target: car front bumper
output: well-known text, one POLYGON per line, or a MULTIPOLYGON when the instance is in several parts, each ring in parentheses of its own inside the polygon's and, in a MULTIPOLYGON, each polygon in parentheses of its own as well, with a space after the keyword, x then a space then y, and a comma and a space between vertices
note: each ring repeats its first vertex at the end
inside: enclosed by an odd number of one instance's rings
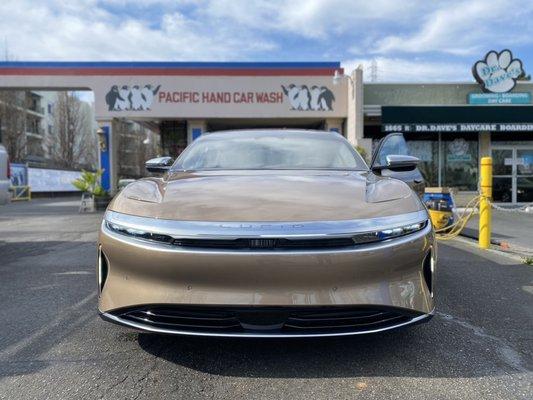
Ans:
POLYGON ((220 250, 176 247, 125 236, 113 231, 103 223, 99 243, 99 311, 104 319, 144 331, 195 335, 276 337, 324 336, 372 333, 428 320, 434 310, 433 293, 436 252, 433 232, 430 224, 418 232, 380 242, 356 245, 349 248, 283 251, 269 250, 220 250))

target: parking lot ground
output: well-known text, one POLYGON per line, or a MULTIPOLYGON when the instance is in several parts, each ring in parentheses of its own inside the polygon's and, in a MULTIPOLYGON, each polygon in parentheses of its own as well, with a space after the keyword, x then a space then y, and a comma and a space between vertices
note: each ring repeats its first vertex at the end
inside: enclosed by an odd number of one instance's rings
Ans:
MULTIPOLYGON (((510 247, 510 249, 526 255, 533 255, 533 213, 519 212, 512 209, 505 211, 492 209, 492 240, 500 243, 504 243, 505 247, 510 247)), ((478 238, 479 222, 479 215, 475 214, 467 224, 464 230, 465 235, 472 238, 478 238)))
POLYGON ((307 399, 533 399, 533 267, 490 252, 482 252, 458 241, 440 245, 437 281, 437 314, 429 323, 401 330, 372 335, 339 338, 291 340, 225 339, 178 337, 137 333, 102 321, 96 314, 95 241, 102 214, 77 214, 77 203, 70 200, 38 201, 0 206, 0 399, 129 399, 142 398, 307 399))

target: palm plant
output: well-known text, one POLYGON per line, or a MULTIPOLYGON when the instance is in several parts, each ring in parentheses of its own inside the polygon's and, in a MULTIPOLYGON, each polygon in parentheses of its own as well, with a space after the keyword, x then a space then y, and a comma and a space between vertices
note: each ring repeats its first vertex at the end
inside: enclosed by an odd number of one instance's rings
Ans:
POLYGON ((107 192, 100 184, 100 179, 103 173, 103 169, 100 169, 94 172, 82 170, 81 177, 73 181, 72 183, 76 188, 85 193, 87 193, 94 197, 103 197, 107 196, 107 192))

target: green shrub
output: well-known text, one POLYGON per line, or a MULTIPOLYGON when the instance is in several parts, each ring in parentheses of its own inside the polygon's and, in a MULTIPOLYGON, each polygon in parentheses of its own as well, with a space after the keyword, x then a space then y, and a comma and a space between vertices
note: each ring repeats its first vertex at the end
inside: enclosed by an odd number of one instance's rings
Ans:
POLYGON ((73 181, 72 184, 78 189, 83 192, 88 193, 96 197, 104 197, 108 194, 100 184, 99 182, 101 177, 103 173, 103 170, 97 170, 96 172, 92 172, 83 170, 82 171, 81 177, 73 181))
POLYGON ((365 162, 369 163, 370 161, 368 158, 368 154, 366 150, 362 147, 357 145, 358 146, 355 146, 356 151, 360 154, 365 161, 365 162))

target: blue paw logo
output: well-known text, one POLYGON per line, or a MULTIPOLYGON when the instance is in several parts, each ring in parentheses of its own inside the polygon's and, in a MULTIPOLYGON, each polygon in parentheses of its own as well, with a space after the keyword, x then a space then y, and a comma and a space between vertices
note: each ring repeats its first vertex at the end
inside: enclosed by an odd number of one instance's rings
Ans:
POLYGON ((477 61, 473 67, 473 74, 477 82, 481 84, 484 92, 501 93, 506 93, 513 89, 519 76, 523 74, 522 62, 518 59, 514 59, 511 51, 506 49, 498 53, 494 50, 487 53, 483 60, 477 61))

